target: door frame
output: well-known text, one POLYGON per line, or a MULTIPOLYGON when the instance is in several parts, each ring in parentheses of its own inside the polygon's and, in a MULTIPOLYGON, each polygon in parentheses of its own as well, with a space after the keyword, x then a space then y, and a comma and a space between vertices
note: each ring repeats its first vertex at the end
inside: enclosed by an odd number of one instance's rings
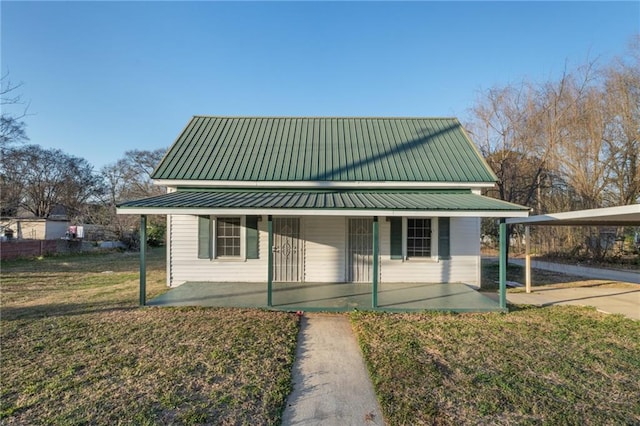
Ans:
POLYGON ((301 217, 297 216, 273 216, 273 241, 274 247, 268 247, 273 253, 273 282, 299 283, 304 282, 304 262, 304 255, 305 241, 303 235, 303 221, 301 217), (281 220, 298 220, 297 249, 297 279, 294 281, 286 281, 278 280, 278 273, 279 269, 277 265, 277 259, 280 255, 273 250, 275 246, 278 233, 278 227, 281 223, 281 220))
POLYGON ((348 283, 371 283, 373 279, 373 261, 374 263, 373 254, 373 217, 363 216, 352 216, 350 217, 346 217, 346 231, 345 236, 346 240, 345 245, 346 248, 345 253, 345 278, 348 283), (371 250, 370 257, 371 261, 369 265, 369 279, 364 281, 355 281, 353 278, 352 257, 351 244, 351 220, 355 220, 366 220, 370 222, 371 227, 368 232, 371 234, 370 249, 371 250))

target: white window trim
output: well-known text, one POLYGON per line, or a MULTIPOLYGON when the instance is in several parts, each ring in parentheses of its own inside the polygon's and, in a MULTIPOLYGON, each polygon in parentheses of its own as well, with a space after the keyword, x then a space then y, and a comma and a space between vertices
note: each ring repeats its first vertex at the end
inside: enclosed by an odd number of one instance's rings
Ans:
POLYGON ((240 256, 218 256, 217 251, 217 222, 218 216, 211 216, 212 222, 212 240, 213 244, 212 251, 212 262, 231 262, 246 261, 246 216, 230 215, 221 216, 219 217, 240 218, 240 256))
POLYGON ((402 217, 402 253, 403 261, 410 262, 437 262, 440 260, 438 254, 438 222, 437 218, 431 217, 426 218, 420 217, 402 217), (408 219, 428 219, 431 223, 431 253, 429 257, 408 257, 407 239, 408 235, 408 219))

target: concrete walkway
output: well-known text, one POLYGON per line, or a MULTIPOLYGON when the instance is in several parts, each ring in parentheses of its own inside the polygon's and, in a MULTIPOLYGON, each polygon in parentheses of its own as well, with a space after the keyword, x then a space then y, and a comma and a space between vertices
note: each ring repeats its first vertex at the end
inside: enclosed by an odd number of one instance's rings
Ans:
POLYGON ((301 320, 301 326, 293 372, 293 391, 289 396, 283 416, 283 425, 320 425, 327 426, 384 425, 384 420, 358 345, 347 317, 343 315, 312 313, 305 313, 301 320))

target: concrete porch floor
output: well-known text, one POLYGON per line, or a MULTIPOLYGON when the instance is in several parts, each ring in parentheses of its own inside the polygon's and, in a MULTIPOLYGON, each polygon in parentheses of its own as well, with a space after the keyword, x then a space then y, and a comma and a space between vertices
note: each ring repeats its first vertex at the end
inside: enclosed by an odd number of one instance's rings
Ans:
POLYGON ((267 283, 227 283, 205 282, 187 282, 147 302, 151 306, 189 306, 265 308, 284 311, 312 311, 341 312, 355 310, 370 310, 400 312, 433 310, 440 311, 469 312, 502 312, 498 302, 478 292, 468 285, 457 283, 382 283, 378 285, 378 308, 372 308, 372 285, 368 283, 273 283, 272 307, 267 308, 267 283))

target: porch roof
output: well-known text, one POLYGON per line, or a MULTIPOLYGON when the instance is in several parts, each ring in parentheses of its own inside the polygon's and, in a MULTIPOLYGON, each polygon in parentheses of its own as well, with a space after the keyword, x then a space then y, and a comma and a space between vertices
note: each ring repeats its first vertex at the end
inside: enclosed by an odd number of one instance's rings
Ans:
POLYGON ((465 191, 410 191, 406 190, 366 191, 319 190, 311 191, 243 190, 183 190, 154 197, 122 203, 118 207, 118 214, 208 214, 291 215, 334 215, 339 216, 362 215, 397 216, 448 216, 517 217, 526 217, 529 208, 465 191))

